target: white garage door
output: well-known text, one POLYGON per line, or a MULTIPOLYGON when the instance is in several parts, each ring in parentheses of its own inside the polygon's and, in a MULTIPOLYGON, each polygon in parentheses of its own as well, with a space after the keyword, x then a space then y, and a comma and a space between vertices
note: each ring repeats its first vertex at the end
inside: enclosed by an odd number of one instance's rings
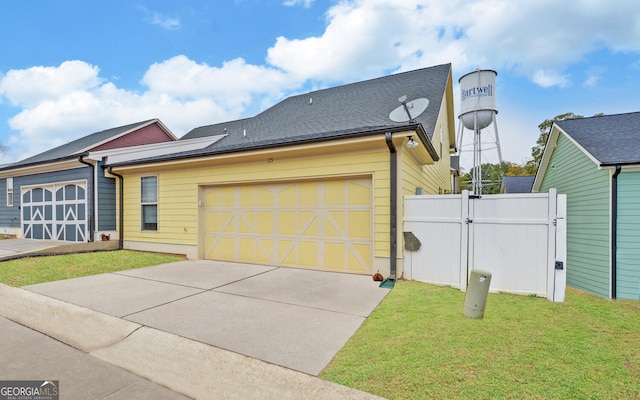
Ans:
POLYGON ((87 206, 86 183, 67 183, 46 185, 21 189, 22 227, 23 238, 30 239, 39 239, 83 242, 87 241, 87 206))
POLYGON ((372 274, 373 235, 372 186, 370 177, 328 180, 210 187, 204 190, 205 220, 205 258, 210 259, 257 263, 279 266, 288 266, 366 274, 372 274))

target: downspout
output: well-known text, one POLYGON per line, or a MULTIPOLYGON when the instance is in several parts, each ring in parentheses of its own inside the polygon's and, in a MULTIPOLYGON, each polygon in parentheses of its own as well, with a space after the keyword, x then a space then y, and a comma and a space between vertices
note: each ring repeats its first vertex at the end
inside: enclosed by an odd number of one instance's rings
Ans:
POLYGON ((392 140, 392 132, 385 132, 385 139, 390 152, 390 272, 389 281, 395 282, 396 278, 397 256, 397 160, 397 155, 395 147, 392 140))
POLYGON ((123 224, 123 207, 124 203, 123 190, 123 176, 120 175, 112 171, 112 166, 108 166, 107 171, 112 175, 118 177, 119 183, 119 228, 118 237, 119 235, 118 244, 118 250, 123 250, 123 237, 124 239, 123 232, 124 231, 123 224))
POLYGON ((611 224, 612 228, 611 249, 611 259, 612 263, 611 268, 611 274, 612 286, 611 295, 612 299, 617 299, 617 228, 618 206, 618 176, 621 171, 621 165, 619 164, 615 166, 615 171, 612 177, 612 207, 611 224))
POLYGON ((91 175, 91 191, 87 190, 89 193, 89 200, 91 207, 91 212, 89 216, 90 220, 89 221, 89 242, 94 242, 95 220, 94 215, 96 211, 95 196, 94 197, 95 185, 95 166, 91 163, 88 162, 83 159, 86 155, 81 155, 78 157, 78 161, 83 164, 90 166, 91 175))

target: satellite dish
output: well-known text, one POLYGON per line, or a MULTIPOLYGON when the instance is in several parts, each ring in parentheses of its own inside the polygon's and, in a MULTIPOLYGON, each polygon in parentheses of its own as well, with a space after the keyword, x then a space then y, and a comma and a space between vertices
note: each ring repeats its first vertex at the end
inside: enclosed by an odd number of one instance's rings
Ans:
POLYGON ((416 118, 422 114, 427 108, 429 104, 429 100, 426 98, 418 98, 408 102, 406 102, 406 96, 403 96, 398 99, 403 104, 394 109, 389 115, 390 119, 395 122, 407 122, 412 120, 416 118))

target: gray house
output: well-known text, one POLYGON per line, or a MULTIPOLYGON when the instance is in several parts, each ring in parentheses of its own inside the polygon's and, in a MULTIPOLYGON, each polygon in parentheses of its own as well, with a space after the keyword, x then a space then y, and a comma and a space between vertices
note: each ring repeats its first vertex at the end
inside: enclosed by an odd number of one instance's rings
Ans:
POLYGON ((502 180, 501 186, 500 193, 504 194, 507 193, 531 193, 531 191, 535 177, 536 176, 505 176, 502 180))
POLYGON ((608 298, 640 299, 640 112, 631 113, 558 121, 553 125, 533 188, 533 192, 545 192, 550 188, 557 188, 558 192, 567 194, 567 285, 608 298))
POLYGON ((95 241, 98 232, 116 232, 116 188, 114 178, 106 178, 102 168, 103 156, 122 149, 175 141, 175 137, 157 118, 94 133, 34 156, 0 168, 0 232, 28 239, 47 239, 78 242, 95 241))

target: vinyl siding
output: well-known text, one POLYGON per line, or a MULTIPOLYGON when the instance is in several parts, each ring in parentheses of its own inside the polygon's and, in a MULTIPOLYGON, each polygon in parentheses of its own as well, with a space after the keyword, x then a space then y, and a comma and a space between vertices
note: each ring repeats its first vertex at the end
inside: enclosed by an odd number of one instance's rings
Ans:
POLYGON ((198 244, 198 191, 200 186, 228 183, 268 182, 278 180, 294 180, 348 175, 371 176, 373 180, 374 222, 374 255, 378 257, 389 257, 389 152, 382 137, 376 148, 349 154, 336 154, 330 157, 316 155, 298 158, 280 158, 274 151, 273 162, 266 161, 269 156, 264 156, 264 161, 239 164, 231 160, 223 164, 184 169, 180 169, 175 166, 166 166, 174 169, 149 173, 158 175, 158 232, 141 232, 140 227, 140 177, 148 174, 140 173, 125 176, 124 203, 124 232, 125 240, 192 245, 198 244))
POLYGON ((116 179, 105 177, 101 167, 102 163, 100 162, 96 167, 98 172, 97 179, 98 217, 96 227, 97 231, 106 230, 116 230, 116 179))
POLYGON ((398 200, 401 208, 398 212, 398 224, 397 251, 399 256, 402 257, 404 253, 404 238, 403 234, 404 230, 403 222, 404 210, 404 197, 410 195, 415 195, 416 188, 420 187, 425 188, 427 184, 427 176, 424 168, 412 155, 410 150, 403 146, 400 160, 401 164, 399 168, 401 169, 401 198, 398 200))
POLYGON ((617 298, 640 300, 640 183, 640 172, 622 172, 618 177, 618 194, 617 245, 617 298))
POLYGON ((95 151, 129 147, 133 146, 172 141, 173 139, 156 123, 154 123, 129 133, 125 135, 109 141, 91 149, 91 151, 95 151))
POLYGON ((546 192, 550 188, 557 188, 559 194, 567 194, 567 285, 605 297, 610 297, 610 241, 609 237, 610 227, 610 171, 600 170, 592 160, 562 134, 560 134, 539 191, 546 192))
MULTIPOLYGON (((409 195, 415 195, 416 188, 419 187, 425 188, 427 184, 427 176, 423 167, 410 153, 411 150, 402 149, 401 164, 399 167, 401 170, 401 194, 403 197, 409 195)), ((436 193, 424 193, 427 194, 438 194, 436 193)))
POLYGON ((442 101, 438 122, 433 133, 432 142, 434 148, 440 157, 439 161, 434 164, 423 166, 425 175, 429 177, 426 183, 425 190, 425 194, 434 194, 451 193, 452 189, 451 184, 451 169, 449 148, 451 144, 450 141, 450 131, 454 128, 450 126, 447 118, 448 110, 446 106, 446 96, 442 101))
POLYGON ((20 218, 19 201, 20 193, 16 178, 14 178, 14 195, 13 193, 14 202, 12 207, 7 207, 6 188, 6 178, 0 179, 0 232, 4 232, 5 228, 16 228, 20 226, 20 218))

